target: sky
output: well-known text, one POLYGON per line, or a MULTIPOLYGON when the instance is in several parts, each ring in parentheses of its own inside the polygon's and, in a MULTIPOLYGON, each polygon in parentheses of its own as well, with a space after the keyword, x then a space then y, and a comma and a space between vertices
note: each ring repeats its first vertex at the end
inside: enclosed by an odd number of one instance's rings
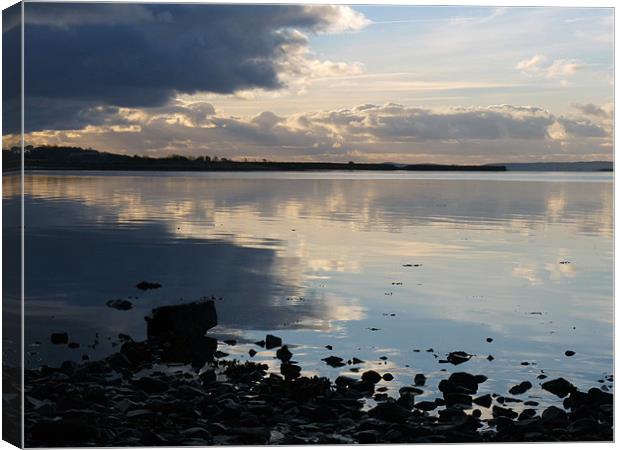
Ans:
MULTIPOLYGON (((119 153, 159 156, 174 154, 288 161, 320 161, 466 163, 603 160, 613 159, 613 12, 612 8, 508 7, 445 7, 311 5, 89 4, 25 3, 25 144, 70 145, 119 153)), ((18 143, 19 121, 3 123, 3 147, 18 143)), ((2 25, 4 42, 19 35, 19 25, 5 18, 2 25)), ((5 109, 19 108, 19 99, 4 95, 5 109)))

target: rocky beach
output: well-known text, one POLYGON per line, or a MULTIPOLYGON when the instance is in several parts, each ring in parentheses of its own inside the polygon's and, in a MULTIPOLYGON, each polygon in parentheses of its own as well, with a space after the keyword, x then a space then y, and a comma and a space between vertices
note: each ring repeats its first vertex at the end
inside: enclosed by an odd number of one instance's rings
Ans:
MULTIPOLYGON (((359 378, 340 376, 332 380, 325 377, 306 376, 289 345, 277 336, 269 335, 255 345, 273 350, 279 363, 279 373, 269 370, 266 364, 230 359, 217 350, 218 341, 208 336, 207 331, 218 323, 213 300, 157 308, 146 318, 148 340, 137 342, 127 335, 119 335, 119 351, 101 360, 63 363, 58 367, 43 366, 25 371, 25 439, 30 447, 99 446, 322 444, 593 441, 613 441, 613 394, 595 387, 583 392, 564 378, 547 379, 540 377, 541 388, 562 399, 561 406, 538 408, 539 404, 525 395, 532 385, 529 381, 518 383, 506 393, 488 393, 484 388, 486 375, 467 373, 468 354, 458 350, 445 356, 445 362, 455 369, 431 389, 439 394, 433 401, 417 401, 416 397, 429 388, 425 374, 418 374, 394 396, 376 383, 393 380, 391 374, 372 370, 360 371, 359 378)), ((334 357, 327 364, 355 363, 334 357)), ((613 375, 604 380, 613 384, 613 375)))

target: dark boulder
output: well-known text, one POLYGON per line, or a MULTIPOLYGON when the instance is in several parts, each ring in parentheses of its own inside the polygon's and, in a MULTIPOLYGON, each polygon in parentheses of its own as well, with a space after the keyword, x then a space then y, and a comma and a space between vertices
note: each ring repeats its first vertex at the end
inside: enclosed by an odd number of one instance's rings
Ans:
POLYGON ((431 401, 422 401, 414 404, 415 408, 424 411, 431 411, 437 408, 438 405, 435 402, 431 401))
POLYGON ((541 417, 544 425, 549 428, 565 428, 568 424, 568 418, 567 413, 563 410, 555 406, 550 406, 544 410, 541 417))
POLYGON ((552 393, 557 396, 561 398, 565 397, 576 389, 572 384, 563 378, 562 377, 552 380, 546 382, 541 385, 542 389, 552 393))
POLYGON ((213 301, 202 301, 178 305, 165 306, 153 309, 152 314, 146 317, 147 325, 147 335, 149 339, 160 339, 172 341, 201 338, 205 335, 206 331, 217 325, 217 316, 214 303, 213 301))
POLYGON ((51 339, 52 344, 67 344, 69 340, 69 338, 68 333, 64 332, 62 333, 52 333, 50 337, 51 339))
POLYGON ((322 361, 323 361, 328 365, 332 367, 340 367, 345 366, 344 360, 342 358, 334 356, 328 356, 330 357, 323 358, 322 361))
POLYGON ((452 383, 458 386, 465 388, 472 393, 476 393, 478 388, 478 381, 477 377, 468 373, 464 372, 457 372, 452 374, 451 374, 448 380, 452 383))
POLYGON ((282 339, 279 337, 273 335, 267 334, 265 340, 265 346, 267 349, 271 349, 282 346, 282 339))
POLYGON ((286 380, 292 380, 299 377, 301 373, 301 367, 297 365, 288 363, 283 363, 280 367, 280 371, 286 380))
POLYGON ((294 355, 290 351, 286 345, 285 345, 278 349, 276 353, 276 357, 282 361, 284 363, 288 363, 292 357, 294 355))
POLYGON ((488 408, 491 406, 492 402, 492 398, 490 394, 486 394, 481 396, 474 399, 473 398, 473 403, 483 407, 488 408))
POLYGON ((450 406, 454 406, 458 405, 459 406, 468 407, 472 405, 472 397, 466 394, 458 393, 447 393, 449 394, 444 394, 444 398, 446 405, 450 406))
POLYGON ((401 423, 405 422, 409 415, 409 411, 396 403, 391 401, 387 401, 379 404, 368 411, 370 417, 389 422, 401 423))
POLYGON ((414 381, 415 385, 419 386, 423 386, 425 383, 427 378, 426 377, 424 374, 419 373, 414 376, 414 381))
POLYGON ((468 361, 471 359, 472 355, 466 353, 466 352, 461 351, 458 351, 454 352, 450 352, 447 357, 446 361, 454 365, 458 365, 468 361))
POLYGON ((364 372, 361 377, 363 381, 366 381, 371 383, 374 384, 378 383, 382 378, 380 374, 375 371, 371 370, 364 372))
POLYGON ((136 388, 150 394, 155 393, 159 393, 164 392, 168 390, 168 384, 158 379, 150 377, 143 377, 134 381, 133 384, 136 388))
POLYGON ((147 343, 143 342, 126 341, 121 345, 120 353, 123 354, 132 365, 138 365, 146 363, 152 360, 152 349, 147 343))
POLYGON ((518 417, 518 413, 509 408, 505 408, 497 406, 493 406, 492 411, 493 416, 497 418, 498 417, 505 417, 511 419, 515 419, 518 417))
POLYGON ((532 388, 532 384, 528 381, 524 381, 519 384, 514 386, 509 389, 509 393, 513 395, 520 395, 532 388))

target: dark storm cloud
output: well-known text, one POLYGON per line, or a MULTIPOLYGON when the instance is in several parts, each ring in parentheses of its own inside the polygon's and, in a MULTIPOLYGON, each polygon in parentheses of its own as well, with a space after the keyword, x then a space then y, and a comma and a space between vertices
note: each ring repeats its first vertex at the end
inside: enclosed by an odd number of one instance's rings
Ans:
POLYGON ((177 93, 209 92, 226 94, 252 88, 275 89, 282 87, 280 73, 289 49, 307 45, 307 41, 291 30, 318 32, 359 25, 360 17, 343 15, 344 7, 288 5, 272 6, 216 5, 56 4, 27 3, 26 8, 26 90, 28 110, 38 110, 36 118, 26 124, 28 130, 47 129, 76 129, 76 112, 71 109, 81 105, 85 111, 99 105, 111 105, 125 107, 151 107, 164 105, 177 93), (48 109, 49 100, 66 102, 71 106, 48 109))

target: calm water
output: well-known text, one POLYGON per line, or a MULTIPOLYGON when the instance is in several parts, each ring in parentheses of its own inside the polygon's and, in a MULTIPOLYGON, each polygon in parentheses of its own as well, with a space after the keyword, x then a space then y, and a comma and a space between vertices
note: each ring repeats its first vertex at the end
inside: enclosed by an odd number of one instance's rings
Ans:
MULTIPOLYGON (((481 391, 504 393, 516 382, 530 380, 536 387, 527 394, 553 402, 538 386, 540 369, 588 389, 613 370, 613 194, 611 174, 521 173, 502 174, 464 173, 271 173, 267 174, 105 173, 45 173, 26 175, 26 360, 30 366, 110 353, 119 331, 139 340, 145 338, 144 316, 155 306, 215 295, 220 324, 209 333, 223 339, 234 337, 241 343, 236 346, 219 345, 221 350, 244 359, 251 344, 269 332, 282 336, 307 374, 319 373, 333 377, 349 368, 332 369, 320 360, 330 355, 366 360, 363 367, 392 372, 397 380, 384 384, 390 387, 411 383, 413 374, 422 372, 429 376, 427 396, 434 399, 436 382, 448 372, 464 370, 489 376, 481 391), (71 340, 81 343, 79 350, 48 345, 50 332, 69 331, 71 340), (448 352, 458 350, 477 355, 459 367, 437 363, 448 352), (117 311, 104 306, 108 299, 138 296, 131 311, 117 311), (142 279, 163 283, 163 289, 143 293, 133 286, 142 279), (102 342, 95 351, 87 348, 97 332, 102 342), (572 358, 563 355, 567 349, 577 352, 572 358)), ((274 352, 262 350, 256 357, 275 367, 274 352)), ((16 203, 11 184, 5 181, 5 202, 16 203)))

